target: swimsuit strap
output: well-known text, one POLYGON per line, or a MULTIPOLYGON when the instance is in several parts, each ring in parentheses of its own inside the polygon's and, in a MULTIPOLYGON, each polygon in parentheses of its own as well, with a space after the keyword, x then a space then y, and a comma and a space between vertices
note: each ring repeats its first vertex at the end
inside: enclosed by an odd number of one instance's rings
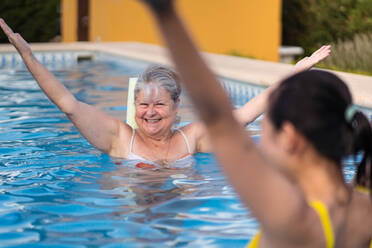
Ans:
POLYGON ((355 187, 355 190, 358 192, 365 194, 368 194, 366 195, 370 194, 370 189, 369 189, 366 187, 358 185, 358 186, 355 187))
POLYGON ((325 205, 320 201, 309 201, 309 206, 315 210, 319 217, 323 228, 326 240, 327 246, 325 247, 329 248, 333 248, 334 246, 334 235, 331 220, 327 209, 325 205))
POLYGON ((192 154, 191 151, 190 145, 188 140, 186 136, 182 130, 180 129, 175 129, 180 132, 183 137, 186 144, 187 148, 189 154, 192 154))
POLYGON ((261 238, 262 234, 262 231, 259 231, 250 242, 246 247, 247 248, 258 248, 259 242, 261 238))
POLYGON ((135 130, 136 129, 132 128, 132 136, 130 142, 129 150, 129 154, 133 152, 132 151, 133 143, 135 134, 135 130))
MULTIPOLYGON (((321 202, 319 201, 310 201, 309 204, 310 207, 315 210, 319 217, 323 228, 326 240, 327 248, 333 248, 334 246, 334 237, 332 225, 326 206, 321 202)), ((262 231, 259 231, 251 241, 246 248, 258 248, 259 242, 261 238, 262 234, 262 231)))

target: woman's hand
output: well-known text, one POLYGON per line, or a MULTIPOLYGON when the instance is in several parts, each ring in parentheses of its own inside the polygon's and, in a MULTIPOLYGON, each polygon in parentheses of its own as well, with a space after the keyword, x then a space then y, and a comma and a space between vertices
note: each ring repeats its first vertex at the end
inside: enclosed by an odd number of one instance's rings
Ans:
POLYGON ((299 61, 295 66, 295 73, 296 73, 308 70, 310 69, 318 63, 326 58, 330 55, 331 51, 331 46, 329 45, 325 46, 323 46, 312 54, 310 57, 306 57, 299 61))
POLYGON ((166 11, 171 9, 173 6, 173 0, 140 0, 149 6, 155 13, 160 14, 161 14, 166 11))
POLYGON ((30 47, 28 43, 24 40, 20 34, 16 33, 15 34, 12 30, 5 22, 1 17, 0 19, 0 26, 8 38, 10 42, 17 50, 20 54, 21 55, 31 54, 32 52, 30 47))

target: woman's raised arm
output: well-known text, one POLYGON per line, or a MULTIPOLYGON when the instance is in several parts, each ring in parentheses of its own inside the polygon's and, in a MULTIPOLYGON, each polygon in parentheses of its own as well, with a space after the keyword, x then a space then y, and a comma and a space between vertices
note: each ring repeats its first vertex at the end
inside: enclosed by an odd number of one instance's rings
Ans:
POLYGON ((165 40, 177 69, 202 120, 204 122, 218 159, 228 177, 243 200, 249 207, 268 231, 277 230, 281 226, 283 231, 288 227, 286 234, 291 231, 298 233, 307 231, 301 228, 294 229, 292 224, 300 221, 307 222, 307 217, 303 211, 308 209, 306 202, 299 190, 295 187, 277 170, 272 168, 261 154, 241 124, 237 122, 233 115, 229 99, 213 72, 209 68, 201 57, 184 27, 175 10, 171 0, 141 0, 149 6, 154 15, 165 40))
POLYGON ((78 101, 54 75, 43 66, 34 56, 30 47, 20 34, 14 33, 10 27, 5 23, 3 19, 0 19, 0 26, 8 38, 10 42, 18 51, 28 69, 37 82, 40 87, 51 101, 62 111, 63 111, 78 129, 83 136, 94 146, 98 149, 107 153, 111 153, 114 149, 115 140, 118 136, 120 124, 120 120, 110 117, 101 111, 94 107, 78 101))
MULTIPOLYGON (((263 92, 256 96, 245 104, 245 105, 238 109, 234 110, 234 115, 237 120, 244 126, 252 122, 267 110, 267 101, 270 94, 274 89, 278 86, 279 82, 264 90, 263 92)), ((306 57, 300 60, 294 67, 293 73, 297 73, 308 70, 329 56, 331 52, 331 45, 325 45, 320 48, 313 53, 310 57, 306 57)))

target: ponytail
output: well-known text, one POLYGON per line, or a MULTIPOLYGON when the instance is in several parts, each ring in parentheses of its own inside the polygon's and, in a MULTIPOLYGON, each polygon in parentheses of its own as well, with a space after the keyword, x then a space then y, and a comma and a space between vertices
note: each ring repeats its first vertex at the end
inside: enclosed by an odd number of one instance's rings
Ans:
POLYGON ((371 125, 368 120, 366 116, 360 111, 352 110, 353 107, 349 107, 346 112, 345 116, 348 124, 352 130, 353 134, 352 154, 356 155, 360 152, 363 152, 363 156, 361 161, 357 168, 356 177, 356 182, 357 186, 365 187, 369 189, 371 198, 372 198, 372 169, 371 165, 372 161, 372 130, 371 125))
POLYGON ((280 130, 286 121, 292 123, 296 128, 314 147, 321 154, 331 160, 341 167, 342 160, 345 156, 352 155, 362 154, 362 159, 356 170, 356 182, 357 186, 367 187, 370 191, 372 200, 372 128, 366 116, 352 105, 352 96, 347 86, 340 78, 333 74, 325 71, 312 70, 296 74, 284 80, 270 95, 267 114, 276 130, 280 130))

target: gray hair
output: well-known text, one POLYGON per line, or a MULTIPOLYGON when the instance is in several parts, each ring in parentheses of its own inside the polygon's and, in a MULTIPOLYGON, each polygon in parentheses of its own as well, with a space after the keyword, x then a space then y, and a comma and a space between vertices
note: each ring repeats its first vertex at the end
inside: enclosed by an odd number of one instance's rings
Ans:
POLYGON ((150 65, 139 77, 134 91, 135 99, 136 100, 139 91, 143 91, 145 96, 145 97, 149 97, 154 90, 157 95, 160 86, 169 92, 172 100, 177 103, 181 94, 181 90, 180 79, 176 72, 175 72, 169 68, 163 66, 157 65, 150 65))

